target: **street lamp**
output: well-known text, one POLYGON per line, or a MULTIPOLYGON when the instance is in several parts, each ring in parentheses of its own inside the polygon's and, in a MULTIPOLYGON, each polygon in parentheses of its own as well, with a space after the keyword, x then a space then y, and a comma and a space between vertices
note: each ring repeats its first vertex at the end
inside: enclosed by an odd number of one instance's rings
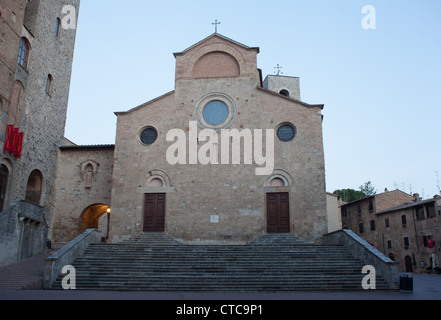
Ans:
POLYGON ((109 233, 110 217, 111 209, 109 206, 106 211, 107 213, 107 227, 106 242, 106 244, 109 238, 109 233))

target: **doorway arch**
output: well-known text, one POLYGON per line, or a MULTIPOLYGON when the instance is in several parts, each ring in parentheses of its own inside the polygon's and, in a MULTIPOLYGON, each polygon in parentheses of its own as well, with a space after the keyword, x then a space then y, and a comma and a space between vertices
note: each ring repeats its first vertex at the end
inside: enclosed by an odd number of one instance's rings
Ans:
POLYGON ((80 233, 84 232, 88 229, 96 229, 100 231, 103 238, 107 239, 109 234, 109 227, 110 215, 111 211, 109 206, 104 204, 95 204, 88 207, 82 212, 81 217, 80 233))
POLYGON ((410 273, 413 272, 412 259, 411 257, 407 255, 405 258, 405 264, 406 272, 410 273))
POLYGON ((7 192, 9 175, 9 171, 8 167, 4 164, 1 164, 0 173, 0 212, 2 212, 4 208, 5 204, 5 200, 7 192))
POLYGON ((37 170, 32 171, 28 179, 26 190, 26 193, 25 200, 29 201, 38 205, 40 204, 43 187, 43 175, 40 170, 35 169, 37 170))

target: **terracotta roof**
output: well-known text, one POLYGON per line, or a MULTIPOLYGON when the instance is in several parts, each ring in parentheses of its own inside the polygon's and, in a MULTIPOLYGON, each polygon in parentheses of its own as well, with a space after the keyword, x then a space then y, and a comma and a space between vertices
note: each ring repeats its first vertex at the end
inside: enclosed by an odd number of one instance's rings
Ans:
POLYGON ((438 200, 436 198, 433 198, 424 200, 421 201, 413 202, 390 208, 382 211, 377 212, 376 215, 379 215, 395 211, 397 211, 414 207, 430 203, 435 202, 438 200))

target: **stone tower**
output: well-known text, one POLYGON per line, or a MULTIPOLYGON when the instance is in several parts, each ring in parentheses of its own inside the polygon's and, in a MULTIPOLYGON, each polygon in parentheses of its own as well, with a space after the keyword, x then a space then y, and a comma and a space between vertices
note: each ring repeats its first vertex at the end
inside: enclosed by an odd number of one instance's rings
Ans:
POLYGON ((0 70, 1 74, 0 91, 1 122, 0 126, 1 160, 0 185, 1 211, 5 211, 9 205, 17 200, 25 200, 43 207, 45 224, 50 227, 53 215, 54 189, 56 175, 58 147, 63 143, 70 85, 77 22, 80 0, 5 0, 0 3, 0 16, 2 27, 0 53, 0 70))
POLYGON ((300 89, 300 79, 297 77, 292 77, 276 75, 268 75, 263 83, 263 87, 267 89, 278 93, 285 96, 290 97, 296 100, 301 100, 300 89))

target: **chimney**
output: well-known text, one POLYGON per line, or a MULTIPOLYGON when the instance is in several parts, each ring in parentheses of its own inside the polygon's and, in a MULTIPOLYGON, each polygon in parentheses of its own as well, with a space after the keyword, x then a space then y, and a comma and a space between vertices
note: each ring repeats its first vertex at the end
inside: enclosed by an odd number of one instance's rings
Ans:
POLYGON ((414 199, 414 202, 418 202, 422 200, 421 199, 418 193, 414 193, 413 195, 414 199))

